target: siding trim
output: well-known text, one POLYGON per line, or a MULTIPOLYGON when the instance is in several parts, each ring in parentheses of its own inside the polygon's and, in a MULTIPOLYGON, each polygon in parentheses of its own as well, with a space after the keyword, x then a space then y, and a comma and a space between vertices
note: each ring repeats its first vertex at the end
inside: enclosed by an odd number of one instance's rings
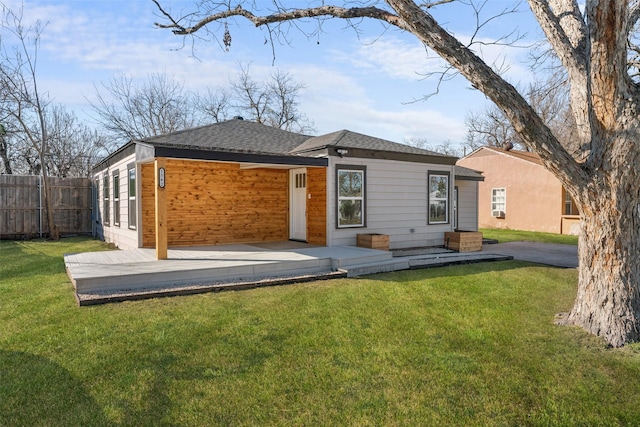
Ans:
POLYGON ((455 165, 457 158, 445 156, 434 156, 408 153, 388 151, 346 147, 340 147, 332 146, 329 151, 329 155, 347 158, 378 159, 379 160, 391 160, 407 162, 432 164, 441 165, 455 165), (339 149, 345 149, 349 151, 345 154, 341 154, 336 151, 339 149))
POLYGON ((155 156, 179 159, 223 161, 241 163, 253 163, 276 164, 302 166, 327 166, 329 161, 325 158, 315 158, 295 156, 275 155, 230 152, 164 147, 159 147, 155 146, 155 156))

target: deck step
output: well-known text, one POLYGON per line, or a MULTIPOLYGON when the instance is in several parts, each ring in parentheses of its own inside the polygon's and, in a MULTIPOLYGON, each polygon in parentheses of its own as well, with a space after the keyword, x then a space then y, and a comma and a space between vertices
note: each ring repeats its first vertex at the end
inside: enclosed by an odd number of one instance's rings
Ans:
POLYGON ((416 269, 438 267, 450 265, 456 265, 476 263, 481 262, 496 261, 513 260, 512 256, 479 252, 463 254, 458 253, 446 254, 442 254, 435 257, 415 257, 410 260, 410 269, 416 269))
POLYGON ((347 258, 332 258, 332 266, 334 270, 345 269, 358 265, 382 263, 390 261, 393 259, 392 253, 388 251, 378 251, 368 250, 368 252, 361 255, 353 255, 347 258))
POLYGON ((342 269, 347 273, 347 277, 353 277, 379 273, 397 271, 401 270, 437 267, 452 265, 466 264, 480 262, 510 260, 514 257, 497 254, 487 254, 483 253, 463 254, 453 252, 449 253, 443 253, 436 255, 401 257, 396 257, 389 261, 348 266, 342 269))
POLYGON ((386 260, 378 262, 353 265, 344 267, 340 270, 344 270, 347 274, 347 277, 353 277, 373 274, 389 272, 401 270, 405 270, 410 268, 410 264, 408 259, 396 259, 386 260))

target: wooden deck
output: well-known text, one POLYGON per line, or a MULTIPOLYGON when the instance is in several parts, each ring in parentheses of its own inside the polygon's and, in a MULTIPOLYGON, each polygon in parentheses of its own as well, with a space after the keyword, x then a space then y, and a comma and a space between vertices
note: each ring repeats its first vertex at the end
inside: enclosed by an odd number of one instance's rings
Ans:
POLYGON ((154 249, 121 250, 73 254, 65 254, 64 259, 67 272, 74 286, 79 305, 85 305, 162 296, 199 293, 231 289, 239 289, 328 278, 354 276, 383 272, 467 262, 495 260, 495 255, 478 253, 474 254, 459 254, 448 251, 437 251, 422 255, 393 257, 392 252, 349 246, 326 247, 288 241, 284 242, 176 248, 169 248, 167 260, 156 260, 154 249))
POLYGON ((94 298, 122 293, 134 293, 190 287, 215 286, 223 284, 256 281, 278 277, 289 278, 333 273, 349 266, 388 261, 393 257, 390 252, 353 247, 319 247, 293 242, 277 242, 269 244, 209 246, 201 247, 169 248, 167 260, 155 260, 155 249, 143 249, 70 254, 64 256, 65 267, 79 298, 94 298))

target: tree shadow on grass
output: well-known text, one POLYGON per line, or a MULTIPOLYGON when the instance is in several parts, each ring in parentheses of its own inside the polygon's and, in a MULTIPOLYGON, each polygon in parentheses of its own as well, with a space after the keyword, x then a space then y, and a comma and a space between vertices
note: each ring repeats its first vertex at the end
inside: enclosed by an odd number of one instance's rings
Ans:
POLYGON ((81 382, 62 366, 43 357, 23 352, 0 350, 0 425, 5 426, 53 425, 65 426, 108 425, 103 412, 81 382))
POLYGON ((34 276, 45 274, 52 274, 64 272, 64 263, 62 258, 58 256, 49 254, 39 251, 37 246, 27 246, 22 242, 3 242, 3 254, 5 261, 0 270, 2 273, 2 279, 9 281, 14 278, 25 279, 34 276))

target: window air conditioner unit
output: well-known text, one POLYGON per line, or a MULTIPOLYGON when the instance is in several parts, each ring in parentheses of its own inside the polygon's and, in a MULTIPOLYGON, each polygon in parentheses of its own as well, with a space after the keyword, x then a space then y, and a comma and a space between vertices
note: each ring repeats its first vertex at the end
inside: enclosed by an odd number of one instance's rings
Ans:
POLYGON ((493 210, 492 212, 492 216, 498 218, 505 218, 505 212, 503 211, 497 210, 493 210))

